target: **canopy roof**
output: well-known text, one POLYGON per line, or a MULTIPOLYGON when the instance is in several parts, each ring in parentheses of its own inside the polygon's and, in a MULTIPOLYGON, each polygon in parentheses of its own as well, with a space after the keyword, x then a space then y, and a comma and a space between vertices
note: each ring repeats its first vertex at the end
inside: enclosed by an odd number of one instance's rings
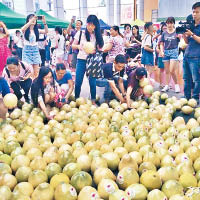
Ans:
POLYGON ((134 20, 136 21, 131 22, 131 26, 135 25, 140 26, 144 26, 145 24, 145 22, 139 19, 134 20))
POLYGON ((6 25, 7 28, 11 29, 15 29, 20 28, 25 24, 26 18, 24 15, 17 13, 3 4, 3 3, 0 2, 0 21, 3 21, 6 25))
POLYGON ((102 29, 110 29, 112 27, 107 24, 101 19, 99 19, 100 27, 102 29))
POLYGON ((63 28, 67 28, 69 24, 69 22, 56 18, 50 15, 46 12, 44 10, 40 9, 40 10, 36 12, 37 17, 38 16, 41 15, 45 16, 47 24, 49 28, 56 28, 54 27, 59 26, 63 28))

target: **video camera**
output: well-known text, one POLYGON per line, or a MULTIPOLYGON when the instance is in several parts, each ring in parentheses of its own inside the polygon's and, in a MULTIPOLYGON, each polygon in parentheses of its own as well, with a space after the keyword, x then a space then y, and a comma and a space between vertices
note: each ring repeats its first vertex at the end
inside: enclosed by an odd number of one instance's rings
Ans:
POLYGON ((186 22, 184 22, 180 21, 179 23, 181 26, 176 27, 176 33, 178 34, 182 34, 186 32, 188 30, 189 30, 193 31, 195 27, 195 25, 192 15, 190 15, 186 18, 186 22))

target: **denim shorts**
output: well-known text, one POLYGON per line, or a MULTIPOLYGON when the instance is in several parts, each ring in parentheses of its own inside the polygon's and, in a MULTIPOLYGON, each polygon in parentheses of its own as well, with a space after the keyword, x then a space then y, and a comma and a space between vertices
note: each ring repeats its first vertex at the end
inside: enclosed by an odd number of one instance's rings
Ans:
POLYGON ((22 61, 25 62, 29 64, 33 64, 37 65, 41 64, 41 57, 40 55, 38 46, 35 46, 25 45, 22 52, 22 61))
POLYGON ((141 63, 144 65, 154 66, 154 57, 152 52, 147 51, 143 48, 142 47, 142 52, 141 63))
POLYGON ((164 53, 163 62, 167 62, 171 60, 177 61, 178 59, 178 48, 175 49, 165 50, 164 49, 164 53))
POLYGON ((162 57, 158 57, 158 68, 163 69, 164 67, 163 58, 162 57))

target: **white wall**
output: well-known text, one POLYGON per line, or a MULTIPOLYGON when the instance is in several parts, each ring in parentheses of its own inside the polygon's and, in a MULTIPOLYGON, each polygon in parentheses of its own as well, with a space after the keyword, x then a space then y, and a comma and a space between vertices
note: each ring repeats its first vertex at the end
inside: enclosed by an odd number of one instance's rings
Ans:
POLYGON ((158 17, 161 18, 166 18, 170 16, 177 17, 186 17, 190 14, 192 13, 192 6, 194 3, 200 1, 198 0, 159 0, 159 4, 158 17))

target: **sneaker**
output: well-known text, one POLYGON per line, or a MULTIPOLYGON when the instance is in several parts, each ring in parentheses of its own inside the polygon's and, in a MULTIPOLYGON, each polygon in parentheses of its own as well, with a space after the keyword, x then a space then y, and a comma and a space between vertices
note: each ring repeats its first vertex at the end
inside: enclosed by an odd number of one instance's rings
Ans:
POLYGON ((169 90, 169 86, 167 85, 165 85, 163 89, 160 91, 165 92, 167 92, 169 90))
POLYGON ((175 93, 180 93, 180 88, 178 84, 176 84, 175 87, 175 93))

